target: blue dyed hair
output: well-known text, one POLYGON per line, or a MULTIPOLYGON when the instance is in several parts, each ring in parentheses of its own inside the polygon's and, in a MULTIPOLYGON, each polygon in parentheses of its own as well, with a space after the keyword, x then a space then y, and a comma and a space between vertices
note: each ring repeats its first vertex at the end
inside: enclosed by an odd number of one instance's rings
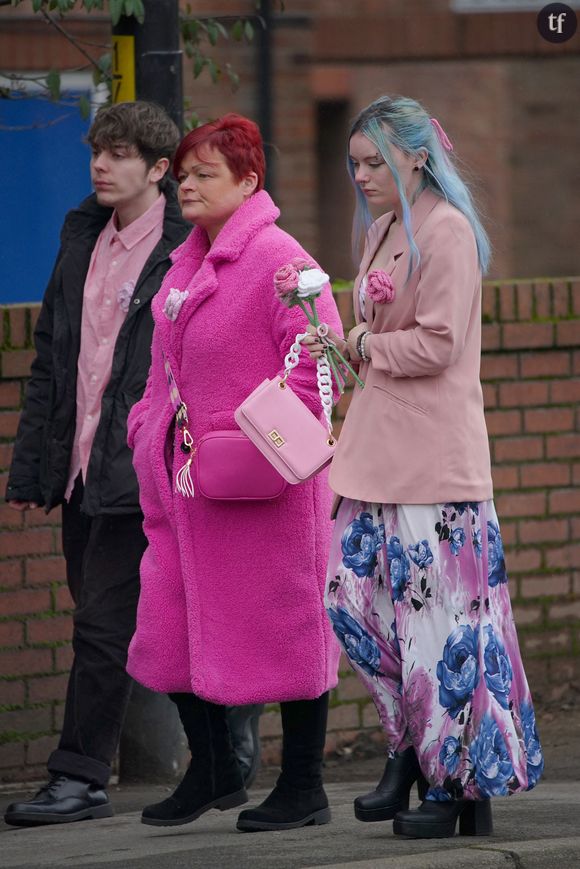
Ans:
MULTIPOLYGON (((427 187, 440 197, 445 199, 465 215, 472 227, 476 241, 480 266, 483 273, 487 271, 491 256, 490 243, 467 185, 462 179, 449 153, 443 147, 428 114, 421 104, 411 98, 382 96, 361 111, 352 124, 349 134, 349 141, 355 133, 362 133, 375 145, 392 173, 400 197, 404 225, 411 251, 409 274, 419 265, 420 255, 412 233, 410 204, 405 194, 400 177, 392 157, 391 145, 410 156, 417 157, 423 149, 428 156, 422 168, 423 176, 419 191, 427 187)), ((353 226, 353 248, 357 254, 373 221, 365 196, 354 180, 355 172, 349 154, 347 160, 348 171, 356 191, 356 207, 353 226)))

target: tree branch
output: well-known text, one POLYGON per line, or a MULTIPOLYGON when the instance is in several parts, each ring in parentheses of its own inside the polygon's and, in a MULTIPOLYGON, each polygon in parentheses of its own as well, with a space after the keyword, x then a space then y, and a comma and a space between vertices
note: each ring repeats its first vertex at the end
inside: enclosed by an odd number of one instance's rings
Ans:
MULTIPOLYGON (((100 74, 110 78, 110 76, 105 75, 98 63, 88 52, 84 50, 74 37, 67 32, 44 8, 41 8, 40 13, 48 24, 52 26, 70 43, 85 57, 94 68, 98 70, 100 74)), ((0 4, 3 2, 0 0, 0 4)))

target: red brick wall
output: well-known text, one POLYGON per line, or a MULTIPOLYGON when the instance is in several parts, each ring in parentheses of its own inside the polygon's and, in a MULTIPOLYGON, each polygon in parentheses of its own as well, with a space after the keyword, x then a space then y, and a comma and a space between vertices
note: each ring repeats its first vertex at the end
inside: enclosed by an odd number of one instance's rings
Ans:
MULTIPOLYGON (((565 693, 568 685, 580 672, 580 438, 578 421, 580 390, 580 278, 549 281, 490 283, 484 287, 482 372, 493 461, 496 498, 505 543, 515 615, 532 689, 546 696, 565 693)), ((71 662, 70 599, 64 581, 57 511, 47 517, 40 510, 22 517, 4 505, 0 507, 0 781, 43 778, 45 757, 55 744, 62 718, 67 672, 71 662)), ((0 308, 0 471, 4 488, 25 380, 31 360, 31 331, 38 307, 11 306, 0 308)), ((377 737, 375 709, 345 661, 341 681, 333 696, 329 722, 328 750, 353 741, 362 728, 377 737)), ((277 710, 266 711, 262 724, 265 759, 276 760, 279 752, 280 720, 277 710)), ((345 327, 353 320, 349 291, 336 295, 345 327)), ((343 413, 349 397, 344 397, 339 413, 343 413)))

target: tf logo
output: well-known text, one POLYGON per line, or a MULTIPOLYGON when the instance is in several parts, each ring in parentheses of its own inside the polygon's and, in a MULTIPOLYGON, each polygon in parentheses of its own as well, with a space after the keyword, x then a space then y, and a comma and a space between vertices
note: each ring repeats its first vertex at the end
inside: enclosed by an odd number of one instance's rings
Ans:
POLYGON ((574 36, 577 28, 577 18, 575 12, 567 5, 563 3, 552 3, 542 8, 537 17, 537 23, 538 29, 542 37, 548 41, 554 43, 559 43, 566 42, 574 36))

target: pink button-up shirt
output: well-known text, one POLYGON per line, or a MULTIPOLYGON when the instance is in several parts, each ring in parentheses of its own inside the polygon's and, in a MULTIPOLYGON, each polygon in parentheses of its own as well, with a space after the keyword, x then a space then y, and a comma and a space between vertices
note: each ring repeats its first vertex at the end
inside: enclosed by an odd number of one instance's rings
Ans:
POLYGON ((76 479, 80 471, 85 481, 93 441, 100 418, 102 397, 110 378, 115 344, 130 305, 136 283, 148 257, 161 238, 166 200, 162 193, 146 212, 121 230, 117 230, 115 213, 100 234, 93 251, 84 287, 82 315, 80 351, 78 361, 76 426, 68 485, 64 498, 69 499, 76 479))

